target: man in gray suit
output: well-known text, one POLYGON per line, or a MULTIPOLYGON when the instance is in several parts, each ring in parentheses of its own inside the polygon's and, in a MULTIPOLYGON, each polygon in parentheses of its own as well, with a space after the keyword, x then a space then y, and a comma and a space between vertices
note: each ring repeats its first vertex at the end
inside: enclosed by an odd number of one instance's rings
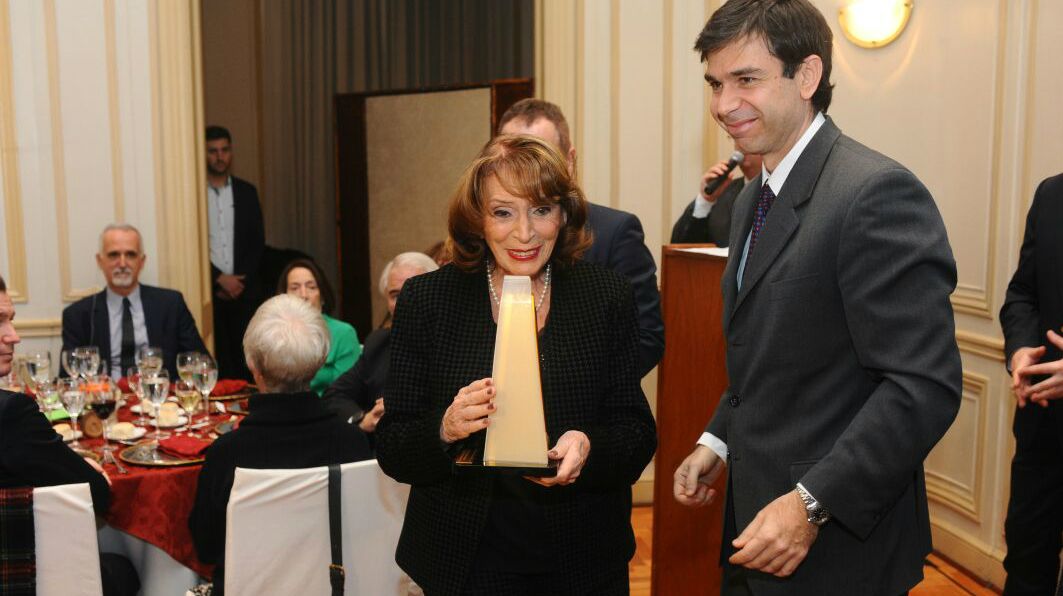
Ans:
POLYGON ((726 468, 729 480, 724 515, 724 594, 896 596, 920 582, 924 557, 932 548, 922 461, 954 420, 961 400, 961 369, 949 296, 956 283, 955 265, 941 218, 927 189, 904 167, 845 136, 825 114, 829 106, 832 35, 823 15, 806 0, 729 0, 711 17, 696 42, 712 92, 711 113, 744 152, 763 155, 763 174, 747 186, 736 201, 730 234, 733 248, 722 282, 729 385, 698 445, 674 473, 674 498, 687 505, 705 505, 716 497, 710 485, 726 468))

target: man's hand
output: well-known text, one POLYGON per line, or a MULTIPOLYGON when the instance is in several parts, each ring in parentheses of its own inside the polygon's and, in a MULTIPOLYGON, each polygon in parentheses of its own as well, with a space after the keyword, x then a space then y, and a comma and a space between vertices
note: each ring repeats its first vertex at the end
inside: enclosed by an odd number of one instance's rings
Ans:
POLYGON ((727 161, 721 161, 713 166, 703 174, 698 192, 701 197, 710 203, 714 203, 730 184, 733 180, 728 178, 710 195, 705 194, 705 186, 715 179, 728 175, 727 168, 727 161))
POLYGON ((235 300, 241 295, 245 288, 244 280, 246 276, 242 275, 220 274, 217 279, 217 282, 221 288, 224 296, 218 296, 231 300, 235 300))
MULTIPOLYGON (((1014 353, 1012 359, 1013 381, 1012 385, 1020 407, 1024 407, 1027 402, 1033 402, 1047 408, 1049 400, 1063 398, 1063 359, 1043 363, 1039 362, 1046 352, 1044 345, 1036 348, 1021 348, 1014 353), (1031 386, 1031 378, 1035 376, 1046 376, 1049 377, 1031 386)), ((1050 329, 1047 333, 1047 339, 1057 348, 1063 351, 1063 337, 1050 329)))
POLYGON ((84 460, 94 469, 102 475, 110 487, 112 485, 112 481, 109 476, 98 462, 91 458, 85 457, 84 460))
POLYGON ((591 447, 590 441, 586 434, 580 431, 572 430, 563 433, 555 445, 548 453, 549 460, 560 460, 556 476, 543 478, 525 477, 529 480, 546 487, 559 485, 563 486, 575 482, 587 460, 591 447))
POLYGON ((718 491, 711 487, 725 467, 724 461, 709 447, 699 444, 695 449, 680 465, 675 471, 673 489, 674 497, 679 503, 689 506, 703 506, 713 503, 718 491))
POLYGON ((359 426, 364 432, 369 433, 375 432, 375 429, 380 419, 384 413, 384 407, 383 398, 381 397, 376 399, 373 407, 370 411, 365 413, 362 419, 359 423, 359 426))
POLYGON ((793 573, 807 555, 809 549, 817 537, 819 528, 808 521, 805 505, 795 490, 781 496, 761 510, 752 521, 732 543, 739 550, 729 558, 729 563, 781 577, 787 577, 793 573))

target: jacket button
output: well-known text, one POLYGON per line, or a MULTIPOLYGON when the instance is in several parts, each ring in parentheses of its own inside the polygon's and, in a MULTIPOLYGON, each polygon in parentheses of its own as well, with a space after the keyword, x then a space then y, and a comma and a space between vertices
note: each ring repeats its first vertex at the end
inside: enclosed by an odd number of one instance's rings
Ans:
POLYGON ((729 398, 729 405, 732 407, 738 407, 740 404, 740 396, 736 394, 732 394, 729 398))

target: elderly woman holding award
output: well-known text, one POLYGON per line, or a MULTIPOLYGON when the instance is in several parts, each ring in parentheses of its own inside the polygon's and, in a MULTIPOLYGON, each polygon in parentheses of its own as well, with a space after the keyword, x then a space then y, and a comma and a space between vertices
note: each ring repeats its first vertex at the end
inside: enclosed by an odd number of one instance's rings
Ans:
POLYGON ((409 279, 399 298, 392 330, 390 375, 384 394, 386 412, 377 429, 378 461, 387 474, 412 486, 396 561, 430 595, 501 594, 628 594, 627 563, 636 549, 630 522, 630 491, 657 446, 654 421, 639 384, 636 312, 629 283, 611 271, 579 260, 592 239, 586 225, 586 204, 560 153, 533 137, 501 135, 488 143, 465 173, 451 202, 448 222, 455 260, 439 270, 409 279), (519 454, 531 451, 530 461, 519 454))

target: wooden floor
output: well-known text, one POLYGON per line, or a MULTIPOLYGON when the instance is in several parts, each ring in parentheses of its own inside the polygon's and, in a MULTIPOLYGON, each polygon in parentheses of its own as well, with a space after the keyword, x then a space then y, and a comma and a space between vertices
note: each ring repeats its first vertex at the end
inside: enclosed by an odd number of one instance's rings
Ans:
MULTIPOLYGON (((970 595, 987 596, 999 594, 998 591, 979 582, 937 555, 930 555, 924 568, 924 580, 910 592, 911 596, 966 596, 970 595)), ((629 565, 631 596, 649 596, 651 579, 652 529, 652 506, 634 507, 632 520, 637 546, 636 554, 629 565)))

